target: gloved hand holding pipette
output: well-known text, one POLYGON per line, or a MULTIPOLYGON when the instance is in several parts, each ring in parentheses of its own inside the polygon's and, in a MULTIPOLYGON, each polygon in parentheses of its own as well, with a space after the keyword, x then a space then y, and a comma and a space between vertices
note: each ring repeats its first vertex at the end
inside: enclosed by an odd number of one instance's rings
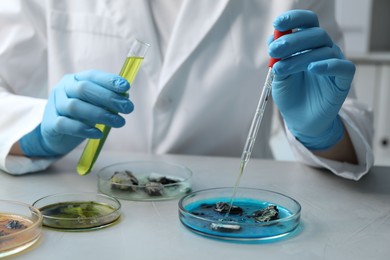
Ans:
POLYGON ((122 113, 127 114, 133 111, 133 104, 129 99, 125 93, 129 90, 130 86, 127 80, 117 75, 94 70, 64 76, 60 82, 53 89, 49 97, 41 123, 31 132, 23 137, 20 141, 20 148, 27 156, 34 157, 52 157, 64 155, 73 149, 82 142, 85 138, 100 138, 102 135, 101 131, 94 127, 97 124, 103 124, 112 127, 122 127, 125 123, 125 119, 116 113, 122 113))
POLYGON ((325 31, 319 27, 318 17, 313 12, 304 10, 294 10, 282 14, 274 21, 274 25, 277 30, 284 31, 291 29, 297 29, 294 33, 282 37, 269 43, 269 53, 271 57, 283 59, 274 65, 274 77, 272 89, 272 96, 284 119, 288 128, 297 139, 310 150, 325 150, 333 146, 341 140, 345 130, 338 113, 344 101, 348 94, 355 71, 355 67, 353 63, 345 59, 342 53, 325 31))

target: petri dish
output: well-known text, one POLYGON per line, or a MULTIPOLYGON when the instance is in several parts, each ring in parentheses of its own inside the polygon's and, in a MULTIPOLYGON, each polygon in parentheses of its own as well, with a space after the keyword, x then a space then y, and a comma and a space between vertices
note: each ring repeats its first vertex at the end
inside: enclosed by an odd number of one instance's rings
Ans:
POLYGON ((42 215, 39 210, 27 204, 21 202, 5 200, 0 200, 0 258, 3 257, 18 253, 28 248, 37 242, 41 236, 42 228, 42 215))
POLYGON ((120 217, 121 213, 121 204, 117 199, 103 194, 95 193, 63 193, 46 196, 34 202, 33 206, 39 209, 43 216, 43 225, 50 228, 67 231, 84 231, 100 229, 115 224, 120 217))
POLYGON ((237 192, 229 215, 227 211, 230 207, 230 202, 233 191, 233 187, 225 187, 202 190, 188 194, 180 199, 179 204, 179 217, 182 224, 190 230, 198 234, 209 237, 218 239, 247 242, 254 241, 270 241, 293 235, 300 223, 301 207, 299 203, 291 197, 275 192, 267 190, 241 187, 237 188, 237 192), (225 208, 220 206, 225 204, 225 208))
POLYGON ((134 161, 115 164, 102 168, 98 173, 98 188, 100 192, 120 199, 139 201, 153 201, 166 200, 178 198, 190 192, 191 190, 190 178, 192 177, 192 171, 186 167, 179 165, 158 161, 134 161))

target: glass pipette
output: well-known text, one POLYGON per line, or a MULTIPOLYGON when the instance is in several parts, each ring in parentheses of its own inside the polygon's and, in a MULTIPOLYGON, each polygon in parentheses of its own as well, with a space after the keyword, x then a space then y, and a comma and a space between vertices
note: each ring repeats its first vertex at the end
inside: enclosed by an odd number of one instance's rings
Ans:
MULTIPOLYGON (((280 60, 275 58, 270 58, 268 66, 269 67, 265 82, 258 103, 250 128, 248 136, 241 157, 240 168, 240 172, 236 181, 231 199, 229 204, 230 206, 226 216, 230 214, 230 209, 232 208, 235 196, 242 176, 245 168, 251 156, 252 151, 254 146, 258 131, 262 121, 263 116, 268 100, 271 90, 274 74, 272 70, 273 65, 280 60)), ((292 31, 290 30, 282 32, 275 29, 274 34, 274 40, 284 35, 291 33, 292 31)))
MULTIPOLYGON (((110 131, 111 127, 101 124, 96 124, 95 127, 102 131, 103 137, 99 139, 89 139, 79 160, 77 167, 77 172, 81 175, 85 175, 91 171, 93 166, 97 159, 107 137, 110 131)), ((119 75, 127 80, 131 85, 135 78, 137 73, 150 45, 139 40, 135 40, 132 44, 129 51, 125 62, 121 70, 119 75)))

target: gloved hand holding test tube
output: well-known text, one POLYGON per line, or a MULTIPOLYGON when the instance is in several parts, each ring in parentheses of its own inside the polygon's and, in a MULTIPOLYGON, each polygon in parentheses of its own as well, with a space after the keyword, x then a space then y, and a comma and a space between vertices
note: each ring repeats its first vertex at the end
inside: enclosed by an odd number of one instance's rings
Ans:
MULTIPOLYGON (((98 157, 106 139, 110 131, 111 127, 101 124, 97 124, 95 127, 102 131, 103 135, 100 139, 88 139, 87 143, 77 165, 77 171, 80 175, 84 175, 88 174, 91 170, 98 157)), ((125 62, 121 70, 119 75, 127 80, 131 85, 133 82, 150 45, 135 39, 129 51, 125 62)))

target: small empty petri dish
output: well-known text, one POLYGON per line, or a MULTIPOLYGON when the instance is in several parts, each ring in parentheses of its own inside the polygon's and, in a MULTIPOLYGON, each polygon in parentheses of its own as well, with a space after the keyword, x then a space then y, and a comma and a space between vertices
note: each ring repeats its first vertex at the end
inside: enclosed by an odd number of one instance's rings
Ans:
POLYGON ((189 194, 180 199, 179 204, 179 217, 182 224, 190 230, 201 235, 218 239, 247 242, 250 241, 259 241, 279 239, 293 233, 299 225, 300 221, 301 206, 297 201, 283 194, 267 190, 239 187, 235 197, 231 208, 230 203, 233 192, 233 187, 225 187, 197 191, 189 194))
POLYGON ((55 229, 67 231, 85 231, 98 229, 112 225, 120 218, 121 212, 121 204, 117 199, 103 194, 95 193, 64 193, 46 196, 33 203, 33 206, 39 209, 43 216, 43 225, 55 229))
POLYGON ((38 241, 41 235, 42 227, 42 215, 39 210, 27 204, 21 202, 4 200, 0 200, 0 258, 20 252, 31 246, 38 241))
POLYGON ((115 197, 119 199, 139 201, 153 201, 174 199, 182 196, 190 192, 191 188, 190 179, 192 175, 191 170, 183 166, 159 161, 134 161, 115 164, 102 168, 98 173, 98 188, 100 192, 115 197))

